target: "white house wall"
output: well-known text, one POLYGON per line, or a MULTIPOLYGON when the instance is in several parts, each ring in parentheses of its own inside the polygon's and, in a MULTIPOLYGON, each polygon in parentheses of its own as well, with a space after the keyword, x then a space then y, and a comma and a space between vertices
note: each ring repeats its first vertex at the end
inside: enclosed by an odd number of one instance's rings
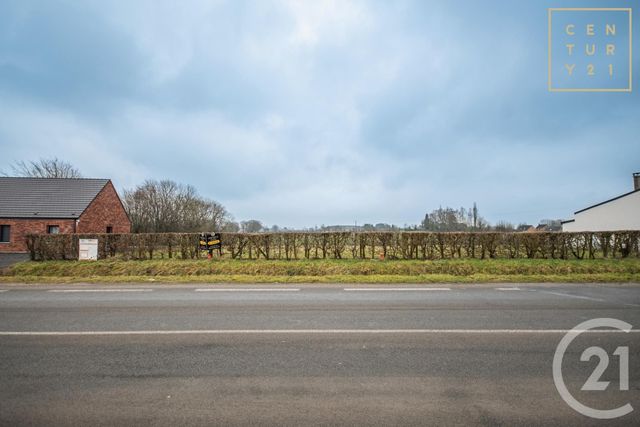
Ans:
POLYGON ((594 207, 578 213, 574 217, 575 221, 563 224, 563 231, 571 232, 576 231, 604 231, 627 230, 640 230, 640 190, 623 197, 612 201, 599 206, 594 207))

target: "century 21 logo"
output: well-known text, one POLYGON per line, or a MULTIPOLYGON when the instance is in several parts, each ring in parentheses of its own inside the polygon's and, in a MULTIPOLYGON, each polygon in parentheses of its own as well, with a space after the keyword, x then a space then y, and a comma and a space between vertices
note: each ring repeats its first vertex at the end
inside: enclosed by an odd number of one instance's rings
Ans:
POLYGON ((548 90, 553 91, 571 91, 630 92, 632 88, 632 8, 552 8, 548 10, 549 40, 549 49, 548 90))
MULTIPOLYGON (((628 402, 615 408, 605 409, 598 409, 590 407, 582 403, 571 393, 564 380, 562 370, 563 359, 566 351, 574 340, 582 333, 612 333, 616 332, 627 333, 639 332, 633 329, 629 323, 617 319, 607 318, 599 318, 582 322, 566 334, 559 343, 554 354, 552 371, 554 383, 562 399, 573 409, 586 416, 598 419, 612 419, 622 417, 632 412, 634 408, 628 402), (609 328, 604 330, 600 328, 609 328)), ((602 381, 601 377, 609 365, 609 355, 603 348, 596 346, 590 346, 583 351, 579 361, 586 362, 595 357, 599 358, 599 363, 581 388, 582 391, 604 391, 610 386, 610 381, 602 381)), ((618 346, 613 353, 619 360, 619 391, 629 391, 629 346, 618 346)))

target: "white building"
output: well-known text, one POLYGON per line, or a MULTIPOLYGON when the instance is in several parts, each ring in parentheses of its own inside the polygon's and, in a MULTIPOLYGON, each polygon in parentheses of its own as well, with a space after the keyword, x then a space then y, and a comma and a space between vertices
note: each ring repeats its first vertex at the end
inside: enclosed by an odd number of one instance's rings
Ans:
POLYGON ((562 230, 566 232, 597 231, 636 230, 640 230, 640 173, 634 173, 634 191, 619 196, 583 209, 574 213, 574 218, 566 221, 562 221, 562 230))

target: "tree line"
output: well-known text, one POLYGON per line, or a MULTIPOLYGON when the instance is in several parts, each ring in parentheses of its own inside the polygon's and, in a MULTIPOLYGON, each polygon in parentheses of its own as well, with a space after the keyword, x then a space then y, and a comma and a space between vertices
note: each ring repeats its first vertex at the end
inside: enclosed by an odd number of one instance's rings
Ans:
MULTIPOLYGON (((274 225, 270 227, 255 219, 236 222, 223 205, 214 200, 202 197, 193 186, 183 184, 170 180, 148 180, 132 189, 124 189, 122 201, 132 223, 132 231, 136 233, 188 232, 212 231, 257 233, 261 232, 296 231, 274 225)), ((382 223, 347 226, 323 226, 312 230, 317 231, 344 231, 348 229, 355 231, 430 231, 434 232, 509 231, 522 230, 528 227, 523 224, 516 226, 503 220, 493 226, 479 214, 478 205, 474 202, 471 208, 440 207, 426 214, 419 225, 414 225, 401 227, 391 224, 382 223)), ((11 175, 18 176, 50 178, 82 178, 81 171, 68 162, 57 158, 32 161, 19 161, 11 165, 11 175)), ((8 176, 8 173, 0 172, 0 175, 8 176)))

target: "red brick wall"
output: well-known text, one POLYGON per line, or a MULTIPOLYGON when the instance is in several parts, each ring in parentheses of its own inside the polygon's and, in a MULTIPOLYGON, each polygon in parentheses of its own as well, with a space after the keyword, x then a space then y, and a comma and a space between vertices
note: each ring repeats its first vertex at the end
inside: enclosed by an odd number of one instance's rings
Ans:
POLYGON ((77 233, 106 233, 108 226, 112 226, 112 233, 129 233, 131 229, 131 223, 124 209, 117 193, 110 180, 87 208, 80 216, 77 229, 77 233))
POLYGON ((50 225, 58 225, 60 233, 73 233, 75 220, 71 219, 10 219, 0 218, 0 225, 10 225, 10 243, 0 243, 0 252, 27 252, 26 240, 25 236, 28 234, 41 233, 47 233, 47 227, 50 225))

